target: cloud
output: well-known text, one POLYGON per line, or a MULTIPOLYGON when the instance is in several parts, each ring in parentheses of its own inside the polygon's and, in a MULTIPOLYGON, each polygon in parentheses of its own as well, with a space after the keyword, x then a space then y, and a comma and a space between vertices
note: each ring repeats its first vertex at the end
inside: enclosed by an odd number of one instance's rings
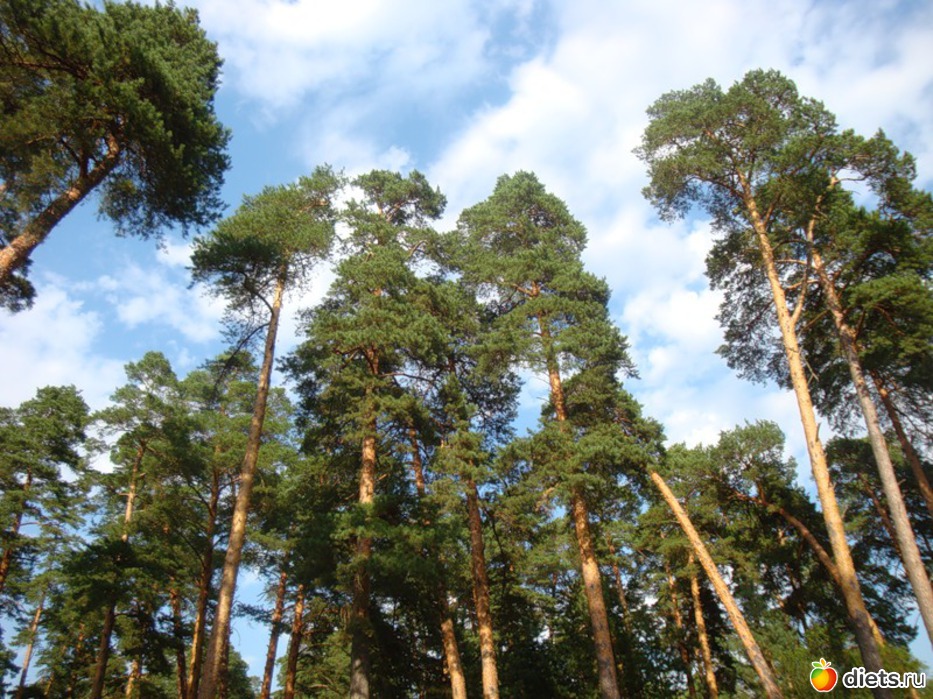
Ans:
POLYGON ((75 385, 92 408, 103 407, 110 393, 123 377, 123 363, 99 351, 97 345, 102 338, 103 324, 99 313, 88 309, 85 304, 60 286, 60 281, 45 281, 38 282, 38 296, 34 307, 29 311, 5 317, 0 325, 0 363, 4 368, 4 379, 0 384, 0 405, 14 406, 34 396, 36 388, 48 385, 75 385))

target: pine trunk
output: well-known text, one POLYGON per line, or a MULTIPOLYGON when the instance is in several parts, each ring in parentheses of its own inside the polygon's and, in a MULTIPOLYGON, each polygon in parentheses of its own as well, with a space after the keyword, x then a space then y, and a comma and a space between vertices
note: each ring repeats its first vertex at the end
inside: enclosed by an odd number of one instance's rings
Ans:
POLYGON ((676 581, 666 560, 665 567, 671 598, 671 606, 672 616, 677 632, 677 644, 685 672, 687 688, 690 699, 695 699, 696 693, 692 674, 690 653, 686 643, 686 631, 680 608, 680 602, 676 587, 676 581))
POLYGON ((282 568, 276 592, 276 599, 271 618, 271 628, 260 694, 260 699, 270 699, 271 689, 274 671, 277 649, 284 609, 284 602, 287 584, 287 571, 284 562, 282 568))
POLYGON ((231 615, 236 582, 242 551, 245 542, 247 520, 254 477, 259 454, 274 357, 275 344, 287 276, 287 272, 283 268, 277 281, 265 343, 263 359, 240 479, 222 575, 213 627, 204 664, 204 670, 198 691, 198 699, 216 699, 221 681, 229 639, 231 615))
POLYGON ((870 373, 887 414, 910 467, 915 478, 931 519, 933 519, 933 489, 927 477, 918 455, 907 435, 889 392, 876 373, 870 373))
POLYGON ((25 690, 26 680, 30 665, 38 629, 41 618, 44 608, 44 593, 36 609, 33 620, 30 625, 29 634, 29 639, 22 662, 22 666, 19 683, 15 699, 22 699, 25 690))
MULTIPOLYGON (((709 699, 718 699, 718 687, 712 660, 711 651, 701 602, 698 578, 695 571, 691 570, 690 577, 691 593, 696 629, 704 667, 704 673, 709 699)), ((692 567, 694 560, 692 552, 687 563, 692 567)))
MULTIPOLYGON (((768 234, 753 197, 746 195, 744 202, 758 240, 758 245, 772 294, 774 305, 803 429, 812 470, 836 565, 840 576, 842 593, 866 670, 876 672, 882 669, 881 655, 871 630, 869 616, 857 577, 841 514, 830 477, 824 449, 818 434, 818 427, 804 368, 796 331, 796 319, 788 309, 786 296, 780 280, 768 234)), ((879 688, 873 690, 873 695, 878 699, 891 697, 890 690, 879 688)), ((795 316, 802 312, 802 303, 798 303, 795 316)), ((748 183, 742 180, 743 187, 748 191, 748 183)))
POLYGON ((285 685, 283 692, 283 699, 294 699, 298 661, 304 626, 304 585, 300 584, 297 589, 293 620, 287 658, 285 685))
MULTIPOLYGON (((20 508, 14 517, 13 523, 10 529, 9 542, 0 559, 0 593, 2 593, 5 586, 5 582, 12 564, 13 553, 15 548, 15 540, 17 539, 22 523, 23 510, 20 508)), ((30 467, 26 473, 23 489, 23 501, 26 502, 26 496, 31 488, 32 480, 32 471, 30 467)))
POLYGON ((208 507, 208 517, 206 525, 206 542, 201 561, 201 571, 198 582, 198 595, 193 625, 191 659, 185 699, 197 699, 203 660, 204 642, 204 630, 206 626, 207 609, 213 580, 214 537, 220 494, 220 477, 215 467, 212 473, 212 483, 211 496, 208 507))
POLYGON ((496 653, 491 612, 489 583, 486 564, 484 544, 477 486, 472 479, 466 477, 465 482, 471 552, 471 568, 474 604, 476 614, 481 656, 483 699, 499 699, 499 688, 496 653))
POLYGON ((183 699, 187 693, 187 675, 185 651, 184 645, 182 640, 184 631, 184 626, 182 618, 181 598, 175 586, 173 580, 173 584, 170 590, 170 602, 172 611, 173 629, 174 638, 176 645, 176 684, 179 699, 183 699))
POLYGON ((782 694, 772 671, 753 636, 742 613, 688 516, 666 483, 657 472, 651 471, 650 476, 690 542, 698 559, 703 567, 730 619, 752 665, 759 677, 766 696, 770 699, 782 698, 782 694))
MULTIPOLYGON (((929 638, 933 643, 933 588, 923 563, 882 429, 879 421, 875 404, 867 385, 858 353, 855 334, 846 321, 838 294, 818 251, 811 246, 812 259, 826 302, 834 321, 843 355, 847 363, 863 416, 896 536, 897 546, 915 596, 929 638)), ((812 245, 812 228, 809 237, 812 245)))
MULTIPOLYGON (((350 620, 351 642, 351 670, 350 695, 351 699, 370 699, 370 654, 368 633, 369 629, 369 607, 370 583, 368 567, 372 552, 372 538, 367 535, 359 537, 356 545, 357 561, 353 584, 353 594, 350 620)), ((367 510, 367 519, 374 500, 376 473, 376 420, 374 415, 368 419, 367 432, 362 441, 359 495, 359 504, 367 510)))
POLYGON ((8 285, 13 274, 27 263, 33 250, 44 241, 53 228, 105 178, 119 162, 121 151, 118 142, 111 136, 108 142, 108 151, 89 172, 79 175, 70 187, 56 197, 4 247, 0 251, 0 288, 8 285))
MULTIPOLYGON (((600 574, 590 532, 588 508, 580 492, 575 490, 571 495, 571 512, 581 563, 581 571, 590 619, 598 669, 600 696, 604 699, 619 699, 617 672, 600 574)), ((566 406, 561 378, 553 351, 550 332, 543 315, 538 314, 539 329, 547 359, 547 366, 551 400, 559 424, 563 426, 567 419, 566 406)))
POLYGON ((134 658, 131 665, 131 669, 129 674, 125 693, 126 699, 132 699, 132 698, 136 692, 136 688, 142 673, 142 667, 139 658, 134 658))
POLYGON ((115 622, 115 605, 111 604, 105 611, 104 620, 94 674, 91 691, 90 695, 91 699, 101 699, 103 693, 110 653, 110 642, 115 622))

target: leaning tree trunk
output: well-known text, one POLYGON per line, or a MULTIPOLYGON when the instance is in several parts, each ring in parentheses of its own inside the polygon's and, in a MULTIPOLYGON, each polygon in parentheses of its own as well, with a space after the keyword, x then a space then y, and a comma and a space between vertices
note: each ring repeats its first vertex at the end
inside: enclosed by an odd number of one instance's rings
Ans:
MULTIPOLYGON (((882 662, 879 648, 872 633, 868 613, 857 577, 841 514, 830 476, 824 449, 818 434, 818 428, 797 336, 796 324, 803 307, 802 298, 798 303, 793 315, 788 309, 786 296, 777 269, 767 229, 759 213, 756 200, 750 193, 750 184, 742 178, 740 183, 746 193, 743 200, 758 241, 758 246, 771 291, 792 385, 795 394, 813 474, 836 565, 840 575, 843 599, 854 628, 855 635, 865 667, 869 671, 876 672, 882 670, 882 662)), ((885 688, 873 689, 873 695, 878 699, 891 697, 890 691, 885 688)))
POLYGON ((808 239, 811 244, 812 259, 826 302, 834 321, 843 355, 848 365, 868 434, 869 441, 874 456, 896 536, 897 547, 915 596, 929 639, 933 642, 933 588, 920 554, 898 481, 878 417, 876 408, 865 378, 857 348, 855 333, 846 320, 837 291, 830 278, 819 252, 813 244, 812 224, 808 229, 808 239))
POLYGON ((254 407, 233 515, 213 626, 204 663, 204 670, 198 691, 198 699, 216 699, 229 640, 232 607, 238 570, 246 535, 246 527, 252 489, 259 453, 272 371, 276 338, 288 270, 282 269, 277 280, 265 343, 263 361, 260 373, 254 407))
POLYGON ((782 698, 782 694, 772 671, 748 626, 742 613, 687 514, 661 476, 657 472, 651 471, 650 476, 690 542, 696 555, 710 580, 733 625, 751 663, 759 677, 766 695, 770 699, 782 698))
POLYGON ((293 620, 287 658, 285 686, 283 692, 283 699, 294 699, 298 661, 304 626, 304 585, 300 584, 297 589, 293 620))
POLYGON ((271 618, 271 628, 260 694, 260 699, 270 699, 278 641, 281 630, 281 625, 284 609, 284 601, 287 585, 287 579, 288 575, 286 567, 287 561, 287 554, 282 566, 276 592, 276 599, 271 618))
POLYGON ((111 136, 108 140, 108 151, 89 171, 80 174, 68 188, 52 199, 45 209, 23 227, 7 245, 0 249, 0 289, 9 284, 13 274, 27 263, 33 250, 44 241, 54 227, 96 187, 100 184, 119 162, 121 151, 118 141, 111 136))
POLYGON ((690 579, 691 595, 695 622, 704 668, 704 673, 709 699, 718 699, 718 686, 712 661, 712 656, 701 601, 699 584, 697 575, 693 568, 694 558, 693 553, 689 553, 688 564, 690 568, 690 579))
POLYGON ((918 456, 904 428, 889 391, 876 372, 869 372, 893 428, 917 483, 930 517, 933 518, 933 490, 918 456))
POLYGON ((35 612, 34 616, 29 629, 29 640, 25 652, 22 664, 20 679, 15 699, 22 699, 25 691, 26 680, 30 665, 34 647, 40 621, 44 608, 45 595, 43 593, 35 612))
POLYGON ((468 476, 464 481, 468 514, 468 522, 470 534, 471 560, 471 571, 473 586, 474 607, 476 612, 481 658, 483 699, 499 699, 499 687, 496 656, 490 600, 490 589, 486 565, 485 552, 479 503, 479 496, 476 483, 468 476))
MULTIPOLYGON (((599 688, 602 699, 620 699, 615 661, 600 573, 590 532, 588 507, 580 491, 575 488, 571 494, 571 512, 581 563, 581 570, 595 648, 599 680, 599 688)), ((538 319, 540 335, 545 347, 551 400, 558 423, 564 428, 567 418, 566 406, 560 373, 552 349, 550 332, 543 316, 539 314, 538 319)))

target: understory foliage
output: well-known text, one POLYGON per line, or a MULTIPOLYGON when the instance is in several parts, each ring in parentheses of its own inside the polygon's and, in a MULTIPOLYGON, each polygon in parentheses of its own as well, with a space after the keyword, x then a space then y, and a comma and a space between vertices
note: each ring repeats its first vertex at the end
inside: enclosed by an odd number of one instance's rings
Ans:
MULTIPOLYGON (((707 445, 666 444, 662 425, 645 414, 627 385, 636 375, 622 333, 610 322, 608 284, 585 270, 586 229, 532 172, 503 175, 490 197, 463 212, 453 232, 434 230, 447 200, 420 172, 372 171, 349 182, 326 166, 288 187, 267 188, 197 243, 193 270, 228 300, 229 349, 182 377, 156 350, 131 363, 107 406, 92 413, 74 387, 46 387, 18 406, 0 409, 0 674, 23 697, 194 697, 214 623, 224 561, 245 472, 251 478, 246 531, 236 563, 258 577, 265 594, 238 591, 232 614, 269 632, 264 676, 249 676, 241 637, 220 638, 218 697, 421 697, 472 696, 520 698, 756 696, 762 689, 721 597, 700 563, 700 553, 650 479, 664 478, 717 566, 785 696, 808 696, 811 661, 827 657, 840 672, 861 662, 818 501, 802 482, 778 424, 750 419, 707 445), (299 345, 280 352, 279 373, 270 373, 277 309, 286 290, 328 254, 336 275, 321 303, 300 308, 299 345), (549 386, 540 404, 519 403, 529 379, 549 386), (268 390, 257 432, 257 381, 268 390), (271 325, 264 354, 258 341, 271 325)), ((911 161, 880 136, 866 144, 846 136, 895 168, 878 210, 858 209, 849 196, 835 194, 817 230, 866 367, 888 391, 904 436, 888 442, 926 565, 933 563, 933 518, 914 482, 914 458, 929 471, 930 344, 930 198, 910 185, 911 161)), ((857 430, 837 340, 814 289, 797 314, 818 408, 847 434, 827 443, 827 458, 866 606, 880 637, 886 670, 920 670, 907 648, 916 633, 913 603, 870 448, 857 430)), ((710 279, 726 292, 724 356, 744 376, 787 383, 779 342, 768 323, 762 266, 727 197, 702 193, 724 234, 710 254, 710 279)), ((774 224, 784 286, 808 285, 799 227, 789 219, 774 224)), ((677 214, 697 191, 667 192, 663 184, 683 174, 676 158, 666 161, 652 193, 677 214)), ((795 201, 792 182, 781 182, 761 195, 795 201)))

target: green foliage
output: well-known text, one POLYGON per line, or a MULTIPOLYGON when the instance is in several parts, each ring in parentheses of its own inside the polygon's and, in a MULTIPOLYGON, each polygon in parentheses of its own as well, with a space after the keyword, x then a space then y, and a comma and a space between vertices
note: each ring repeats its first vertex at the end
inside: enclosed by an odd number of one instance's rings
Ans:
MULTIPOLYGON (((168 224, 203 226, 215 218, 220 207, 219 190, 229 161, 225 151, 230 134, 217 120, 212 106, 221 64, 214 45, 199 26, 196 12, 169 5, 105 2, 101 9, 72 0, 11 0, 0 5, 0 174, 0 242, 5 248, 32 223, 48 228, 58 222, 39 220, 56 198, 101 182, 100 212, 115 222, 120 233, 149 237, 168 224)), ((15 310, 30 304, 34 291, 24 268, 0 289, 2 304, 15 310)))

